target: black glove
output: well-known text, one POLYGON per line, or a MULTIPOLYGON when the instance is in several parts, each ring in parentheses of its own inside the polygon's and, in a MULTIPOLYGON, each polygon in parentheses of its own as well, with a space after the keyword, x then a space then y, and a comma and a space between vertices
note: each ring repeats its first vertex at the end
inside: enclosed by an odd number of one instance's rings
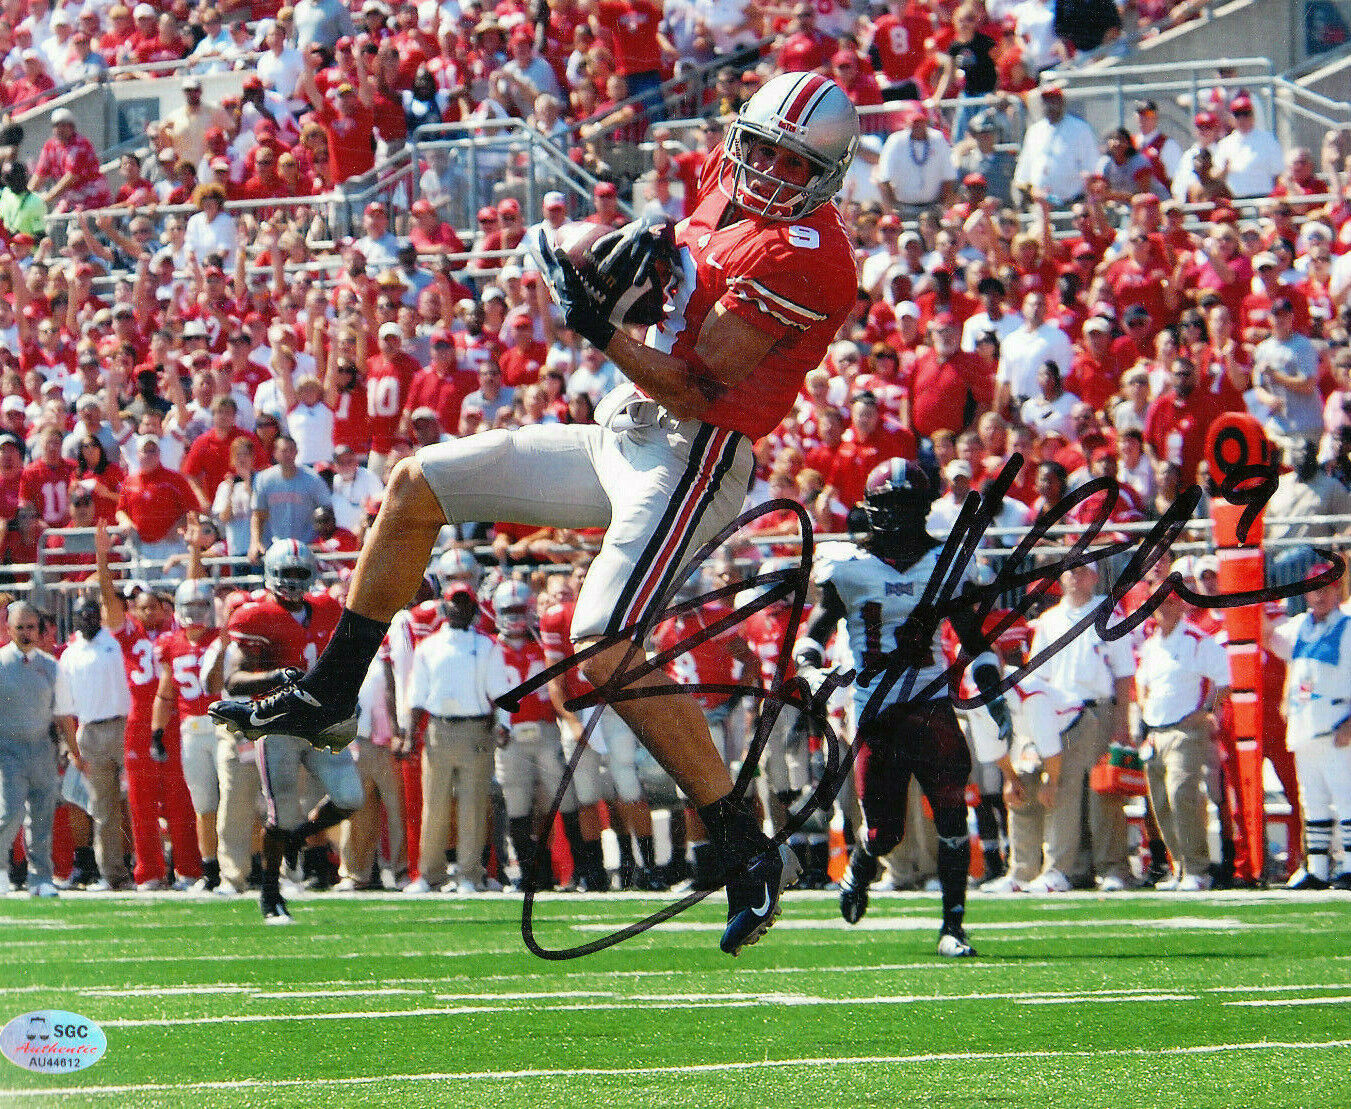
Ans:
POLYGON ((586 284, 578 270, 564 253, 554 250, 544 234, 538 236, 538 254, 543 265, 542 274, 562 312, 565 325, 575 331, 602 352, 607 348, 617 328, 609 319, 609 309, 586 284))
POLYGON ((998 727, 998 737, 1007 749, 1011 744, 1013 734, 1010 714, 1006 702, 1001 695, 988 702, 986 707, 998 727))
POLYGON ((162 764, 168 762, 168 752, 164 742, 164 728, 158 728, 153 730, 150 743, 150 756, 154 762, 162 764))
POLYGON ((664 319, 664 290, 678 263, 679 252, 671 225, 663 219, 648 216, 632 221, 622 228, 604 235, 593 244, 590 252, 595 271, 594 282, 602 304, 610 306, 611 321, 618 313, 621 322, 650 326, 664 319))

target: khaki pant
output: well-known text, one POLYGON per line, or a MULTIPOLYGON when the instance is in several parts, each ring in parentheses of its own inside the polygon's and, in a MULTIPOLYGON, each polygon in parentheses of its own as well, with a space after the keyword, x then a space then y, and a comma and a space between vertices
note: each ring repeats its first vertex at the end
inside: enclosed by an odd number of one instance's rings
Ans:
POLYGON ((1085 869, 1079 859, 1083 825, 1087 821, 1092 843, 1092 870, 1099 878, 1114 877, 1124 881, 1129 877, 1127 824, 1124 813, 1124 797, 1099 794, 1088 785, 1091 769, 1108 750, 1113 730, 1115 701, 1103 700, 1092 706, 1086 706, 1075 724, 1062 735, 1062 766, 1055 804, 1047 818, 1045 869, 1054 869, 1071 878, 1084 876, 1085 869))
POLYGON ((260 814, 261 786, 254 745, 237 739, 232 733, 220 727, 216 750, 217 768, 220 786, 220 802, 217 813, 218 856, 222 880, 242 891, 247 888, 251 868, 253 833, 260 814))
POLYGON ((396 877, 407 872, 408 866, 404 833, 402 777, 389 748, 376 745, 367 737, 358 737, 355 746, 355 763, 364 792, 364 803, 343 825, 340 851, 342 876, 363 884, 369 880, 374 866, 380 831, 379 811, 383 804, 388 832, 390 866, 396 877))
POLYGON ((1177 728, 1150 732, 1148 738, 1153 747, 1153 756, 1146 764, 1150 798, 1162 836, 1179 878, 1186 876, 1207 877, 1210 861, 1208 845, 1204 788, 1208 761, 1212 746, 1208 732, 1204 728, 1188 729, 1177 728))
POLYGON ((423 805, 419 862, 420 874, 433 888, 446 880, 445 847, 448 839, 450 802, 453 795, 457 809, 457 850, 460 882, 480 885, 484 876, 481 857, 485 839, 494 753, 490 718, 453 720, 434 716, 429 721, 422 759, 423 777, 423 805))
POLYGON ((1021 807, 1008 807, 1008 821, 1010 848, 1009 873, 1020 882, 1026 885, 1043 872, 1043 852, 1048 830, 1050 812, 1038 799, 1038 791, 1041 785, 1040 769, 1035 773, 1020 773, 1018 776, 1026 802, 1021 807))
POLYGON ((132 880, 126 863, 124 838, 122 833, 121 782, 125 759, 126 717, 117 717, 106 720, 81 724, 78 730, 77 741, 85 763, 90 792, 96 858, 104 878, 114 887, 127 886, 132 880))

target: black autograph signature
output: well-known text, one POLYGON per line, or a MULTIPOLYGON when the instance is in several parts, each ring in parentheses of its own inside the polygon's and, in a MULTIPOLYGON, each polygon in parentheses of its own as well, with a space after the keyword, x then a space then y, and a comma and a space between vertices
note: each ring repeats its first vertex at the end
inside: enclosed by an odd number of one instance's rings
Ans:
MULTIPOLYGON (((1023 458, 1014 453, 984 495, 971 491, 937 558, 937 564, 913 613, 896 633, 896 646, 860 673, 832 671, 814 694, 801 678, 786 678, 809 587, 814 545, 811 521, 800 504, 776 499, 740 515, 699 550, 679 579, 669 584, 649 617, 612 638, 598 641, 522 683, 497 703, 511 711, 523 697, 617 642, 628 642, 626 657, 608 682, 565 702, 571 712, 592 709, 543 827, 550 829, 603 707, 638 698, 670 695, 668 688, 635 688, 631 684, 780 599, 790 598, 792 609, 779 650, 774 680, 765 688, 708 684, 682 686, 684 693, 748 694, 764 705, 733 789, 738 798, 746 796, 777 716, 785 707, 802 714, 821 741, 825 764, 816 787, 802 800, 773 840, 777 845, 801 829, 817 810, 828 813, 852 765, 854 752, 832 732, 826 707, 830 694, 858 679, 876 682, 857 724, 862 728, 887 704, 912 704, 950 695, 957 708, 976 708, 1045 663, 1091 625, 1105 641, 1124 637, 1150 617, 1170 592, 1197 608, 1220 609, 1255 604, 1307 593, 1341 579, 1346 563, 1334 550, 1314 549, 1332 567, 1310 578, 1284 585, 1230 594, 1204 595, 1191 590, 1176 572, 1170 573, 1135 609, 1112 622, 1126 594, 1142 582, 1188 525, 1202 497, 1198 486, 1187 487, 1139 542, 1099 538, 1118 502, 1120 486, 1114 477, 1097 478, 1083 484, 1042 515, 1006 559, 992 582, 981 586, 967 580, 967 569, 994 517, 993 512, 1021 469, 1023 458), (975 615, 985 649, 1039 601, 1066 570, 1122 556, 1134 551, 1097 606, 992 690, 966 697, 952 695, 972 657, 964 652, 940 675, 917 690, 911 643, 930 641, 942 622, 965 610, 975 615), (674 604, 672 600, 715 550, 758 516, 786 510, 798 515, 802 546, 796 565, 756 577, 757 596, 650 659, 642 647, 655 626, 712 602, 730 601, 747 583, 725 586, 674 604), (1027 561, 1034 548, 1078 506, 1099 494, 1105 495, 1065 555, 1051 561, 1027 561), (1004 594, 1024 589, 1023 600, 987 629, 985 623, 1004 594)), ((521 932, 528 951, 553 961, 580 957, 614 946, 682 913, 714 891, 696 891, 611 934, 571 948, 551 949, 539 944, 533 925, 535 882, 526 877, 521 932)), ((1242 540, 1276 488, 1276 465, 1242 461, 1224 470, 1219 494, 1245 509, 1237 531, 1242 540)), ((538 865, 546 866, 547 850, 539 850, 538 865)))

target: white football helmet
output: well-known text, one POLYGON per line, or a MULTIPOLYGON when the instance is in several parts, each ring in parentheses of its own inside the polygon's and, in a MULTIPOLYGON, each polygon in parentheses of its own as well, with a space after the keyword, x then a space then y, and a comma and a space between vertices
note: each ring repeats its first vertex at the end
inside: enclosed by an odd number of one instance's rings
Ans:
POLYGON ((841 187, 859 142, 860 126, 856 109, 842 89, 832 80, 814 72, 781 73, 768 81, 745 103, 725 134, 725 160, 720 168, 719 187, 736 205, 767 218, 786 221, 803 217, 830 200, 841 187), (815 171, 805 185, 798 185, 749 165, 750 147, 757 141, 764 141, 805 158, 815 171))
POLYGON ((443 594, 453 583, 463 582, 477 595, 483 579, 483 568, 471 551, 461 548, 449 548, 436 561, 436 576, 443 594))
POLYGON ((216 619, 214 601, 214 588, 210 581, 203 579, 193 579, 181 582, 176 588, 174 598, 174 607, 175 615, 180 624, 186 627, 199 627, 212 628, 216 627, 216 619))
POLYGON ((531 611, 534 605, 534 596, 528 585, 521 581, 505 580, 497 586, 491 599, 498 631, 508 638, 519 638, 527 634, 530 626, 531 611))
POLYGON ((264 587, 282 600, 295 602, 303 599, 318 579, 318 567, 314 554, 308 545, 293 539, 278 539, 271 544, 264 555, 264 587))

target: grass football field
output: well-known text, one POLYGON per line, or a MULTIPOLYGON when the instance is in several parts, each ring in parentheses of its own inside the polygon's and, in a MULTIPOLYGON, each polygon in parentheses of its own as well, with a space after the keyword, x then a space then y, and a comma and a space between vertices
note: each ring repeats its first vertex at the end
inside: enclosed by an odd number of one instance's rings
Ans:
MULTIPOLYGON (((15 896, 0 902, 0 1024, 37 1009, 67 1009, 99 1023, 109 1039, 105 1058, 80 1073, 38 1076, 0 1060, 0 1106, 223 1106, 574 1107, 971 1107, 1351 1107, 1351 895, 1272 893, 971 898, 967 928, 981 957, 955 962, 936 958, 937 895, 877 894, 861 926, 843 924, 831 894, 797 893, 766 940, 732 960, 716 950, 724 910, 720 894, 617 948, 570 961, 542 961, 522 946, 519 897, 486 894, 472 899, 321 895, 293 900, 294 927, 264 928, 254 899, 84 896, 42 903, 15 896)), ((589 942, 662 906, 659 897, 554 895, 537 901, 537 939, 551 949, 589 942)))

